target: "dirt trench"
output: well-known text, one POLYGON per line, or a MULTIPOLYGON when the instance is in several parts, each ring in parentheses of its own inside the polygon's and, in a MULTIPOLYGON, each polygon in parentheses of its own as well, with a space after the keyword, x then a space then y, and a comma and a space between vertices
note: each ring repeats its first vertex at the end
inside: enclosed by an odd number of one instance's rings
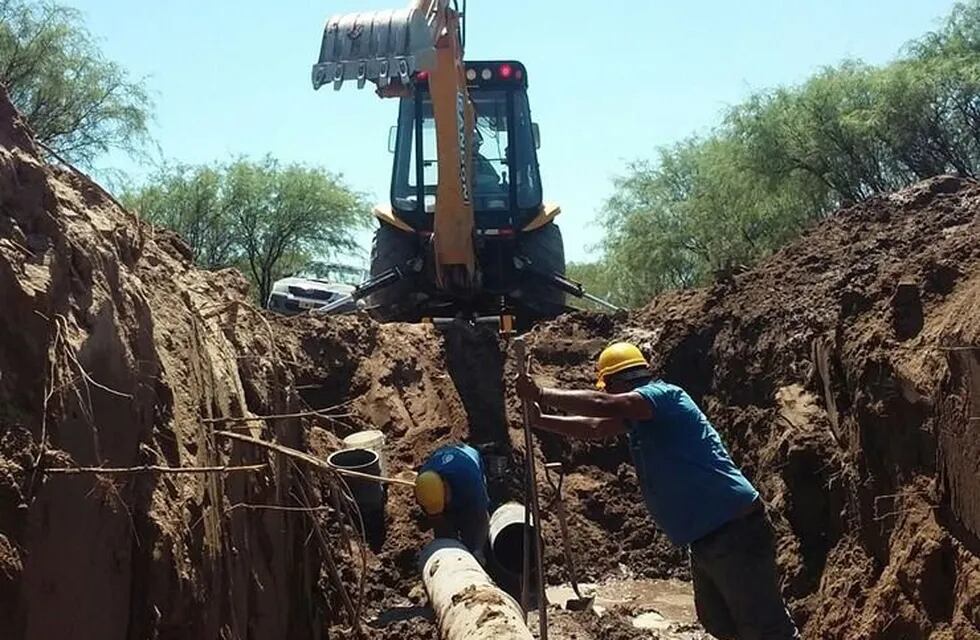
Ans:
MULTIPOLYGON (((617 316, 571 315, 537 327, 528 337, 537 377, 544 383, 588 389, 593 383, 595 355, 612 340, 628 339, 642 345, 660 375, 687 388, 719 427, 733 455, 764 494, 776 526, 784 593, 806 638, 980 638, 980 562, 977 544, 977 381, 980 329, 980 183, 943 176, 837 213, 797 242, 745 273, 730 275, 709 288, 664 294, 634 313, 617 316)), ((647 516, 623 442, 573 443, 541 435, 538 460, 562 460, 569 469, 567 489, 575 547, 585 580, 600 580, 624 573, 650 579, 688 579, 685 553, 669 545, 647 516)), ((524 455, 516 400, 509 386, 515 372, 512 359, 498 355, 493 335, 430 335, 417 345, 431 351, 408 357, 397 336, 409 328, 393 325, 380 328, 402 356, 447 373, 442 413, 415 413, 412 425, 391 440, 404 465, 416 464, 435 444, 464 437, 483 442, 505 432, 511 477, 497 496, 520 495, 516 477, 524 455), (446 418, 457 421, 434 431, 430 425, 446 418), (501 396, 506 427, 500 428, 501 396), (502 366, 504 394, 497 383, 502 366)), ((396 505, 386 552, 404 559, 398 581, 378 593, 378 602, 395 602, 409 592, 404 608, 421 604, 410 562, 420 523, 396 505)), ((549 582, 565 580, 552 508, 544 519, 549 582)), ((382 390, 358 405, 365 416, 401 395, 431 397, 425 386, 382 390)), ((578 633, 650 635, 614 617, 598 626, 576 620, 578 633)), ((395 427, 376 414, 369 420, 387 430, 395 427)), ((380 637, 401 637, 386 628, 380 637)))
MULTIPOLYGON (((507 348, 494 334, 460 326, 443 333, 422 325, 380 325, 367 318, 279 318, 254 309, 239 273, 197 271, 182 240, 141 221, 80 173, 46 161, 10 104, 0 95, 0 455, 0 638, 346 638, 352 633, 342 591, 357 600, 362 577, 365 637, 395 639, 435 637, 414 562, 429 534, 405 489, 389 489, 384 530, 362 545, 322 475, 215 433, 228 428, 326 457, 349 432, 376 427, 386 434, 391 472, 416 468, 439 443, 464 440, 487 445, 505 461, 505 472, 490 484, 494 501, 519 496, 524 449, 507 348), (268 463, 263 472, 183 475, 59 476, 44 469, 65 466, 205 466, 268 463)), ((730 449, 772 507, 785 594, 806 638, 980 638, 980 472, 976 468, 980 398, 980 184, 945 176, 837 213, 795 243, 745 273, 725 275, 709 288, 668 293, 629 315, 566 315, 528 334, 535 374, 546 384, 590 388, 595 355, 611 340, 630 339, 646 350, 660 375, 687 388, 719 427, 730 449)), ((584 580, 689 579, 685 553, 671 546, 648 519, 623 442, 573 443, 542 435, 535 456, 564 462, 574 548, 584 580)), ((630 603, 605 615, 556 613, 556 626, 580 638, 648 638, 651 632, 633 628, 630 603)), ((547 579, 552 585, 565 581, 550 489, 544 489, 547 579)))

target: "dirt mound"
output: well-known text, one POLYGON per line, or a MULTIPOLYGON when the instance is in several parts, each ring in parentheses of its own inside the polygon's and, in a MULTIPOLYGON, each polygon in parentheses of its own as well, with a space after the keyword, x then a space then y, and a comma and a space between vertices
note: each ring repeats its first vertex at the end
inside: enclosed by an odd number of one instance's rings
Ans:
MULTIPOLYGON (((202 273, 191 266, 189 249, 175 235, 152 228, 121 209, 106 193, 76 171, 46 164, 4 94, 0 96, 0 407, 0 636, 14 638, 312 637, 319 630, 326 606, 306 592, 318 580, 319 552, 306 542, 311 530, 304 519, 281 513, 225 509, 236 503, 275 503, 295 489, 299 475, 287 467, 263 474, 197 475, 61 476, 44 474, 42 468, 60 466, 193 466, 241 463, 252 451, 217 443, 213 435, 220 417, 295 412, 303 406, 267 323, 247 304, 247 282, 236 272, 202 273)), ((278 440, 299 445, 303 434, 296 419, 269 423, 278 440)))

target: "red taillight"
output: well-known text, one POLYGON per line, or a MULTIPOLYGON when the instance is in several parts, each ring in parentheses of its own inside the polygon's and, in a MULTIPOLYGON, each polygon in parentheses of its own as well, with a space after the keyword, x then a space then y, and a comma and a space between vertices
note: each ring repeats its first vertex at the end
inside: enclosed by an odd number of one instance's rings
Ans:
POLYGON ((416 80, 419 82, 424 82, 428 80, 429 73, 426 71, 420 71, 416 73, 416 80))
POLYGON ((503 64, 499 66, 498 72, 501 78, 506 80, 511 78, 513 74, 513 69, 511 65, 507 64, 503 64))

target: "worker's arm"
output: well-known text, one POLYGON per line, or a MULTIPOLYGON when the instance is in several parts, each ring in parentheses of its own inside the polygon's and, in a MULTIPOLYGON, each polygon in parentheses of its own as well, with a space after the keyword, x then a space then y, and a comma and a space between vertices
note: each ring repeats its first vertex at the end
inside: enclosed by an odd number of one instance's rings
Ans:
POLYGON ((618 435, 627 431, 626 424, 619 418, 602 418, 579 416, 560 416, 541 414, 540 407, 536 406, 532 413, 532 423, 536 428, 553 433, 578 439, 595 440, 603 439, 618 435))
POLYGON ((614 394, 585 390, 564 390, 540 387, 527 375, 518 377, 517 388, 519 395, 523 398, 542 405, 577 415, 598 418, 615 418, 621 420, 647 420, 653 418, 653 408, 650 402, 637 392, 614 394))

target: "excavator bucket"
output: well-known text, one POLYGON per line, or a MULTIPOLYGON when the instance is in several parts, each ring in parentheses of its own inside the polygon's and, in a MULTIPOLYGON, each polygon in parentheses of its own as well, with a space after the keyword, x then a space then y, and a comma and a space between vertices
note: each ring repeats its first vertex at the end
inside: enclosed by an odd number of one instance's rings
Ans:
POLYGON ((396 78, 405 86, 414 72, 434 70, 436 63, 436 45, 443 23, 439 13, 448 10, 449 0, 416 0, 406 9, 344 14, 332 17, 326 22, 318 64, 313 65, 312 78, 314 90, 331 82, 335 89, 340 89, 345 81, 356 80, 358 88, 363 88, 367 80, 375 83, 381 88, 385 88, 396 78))

